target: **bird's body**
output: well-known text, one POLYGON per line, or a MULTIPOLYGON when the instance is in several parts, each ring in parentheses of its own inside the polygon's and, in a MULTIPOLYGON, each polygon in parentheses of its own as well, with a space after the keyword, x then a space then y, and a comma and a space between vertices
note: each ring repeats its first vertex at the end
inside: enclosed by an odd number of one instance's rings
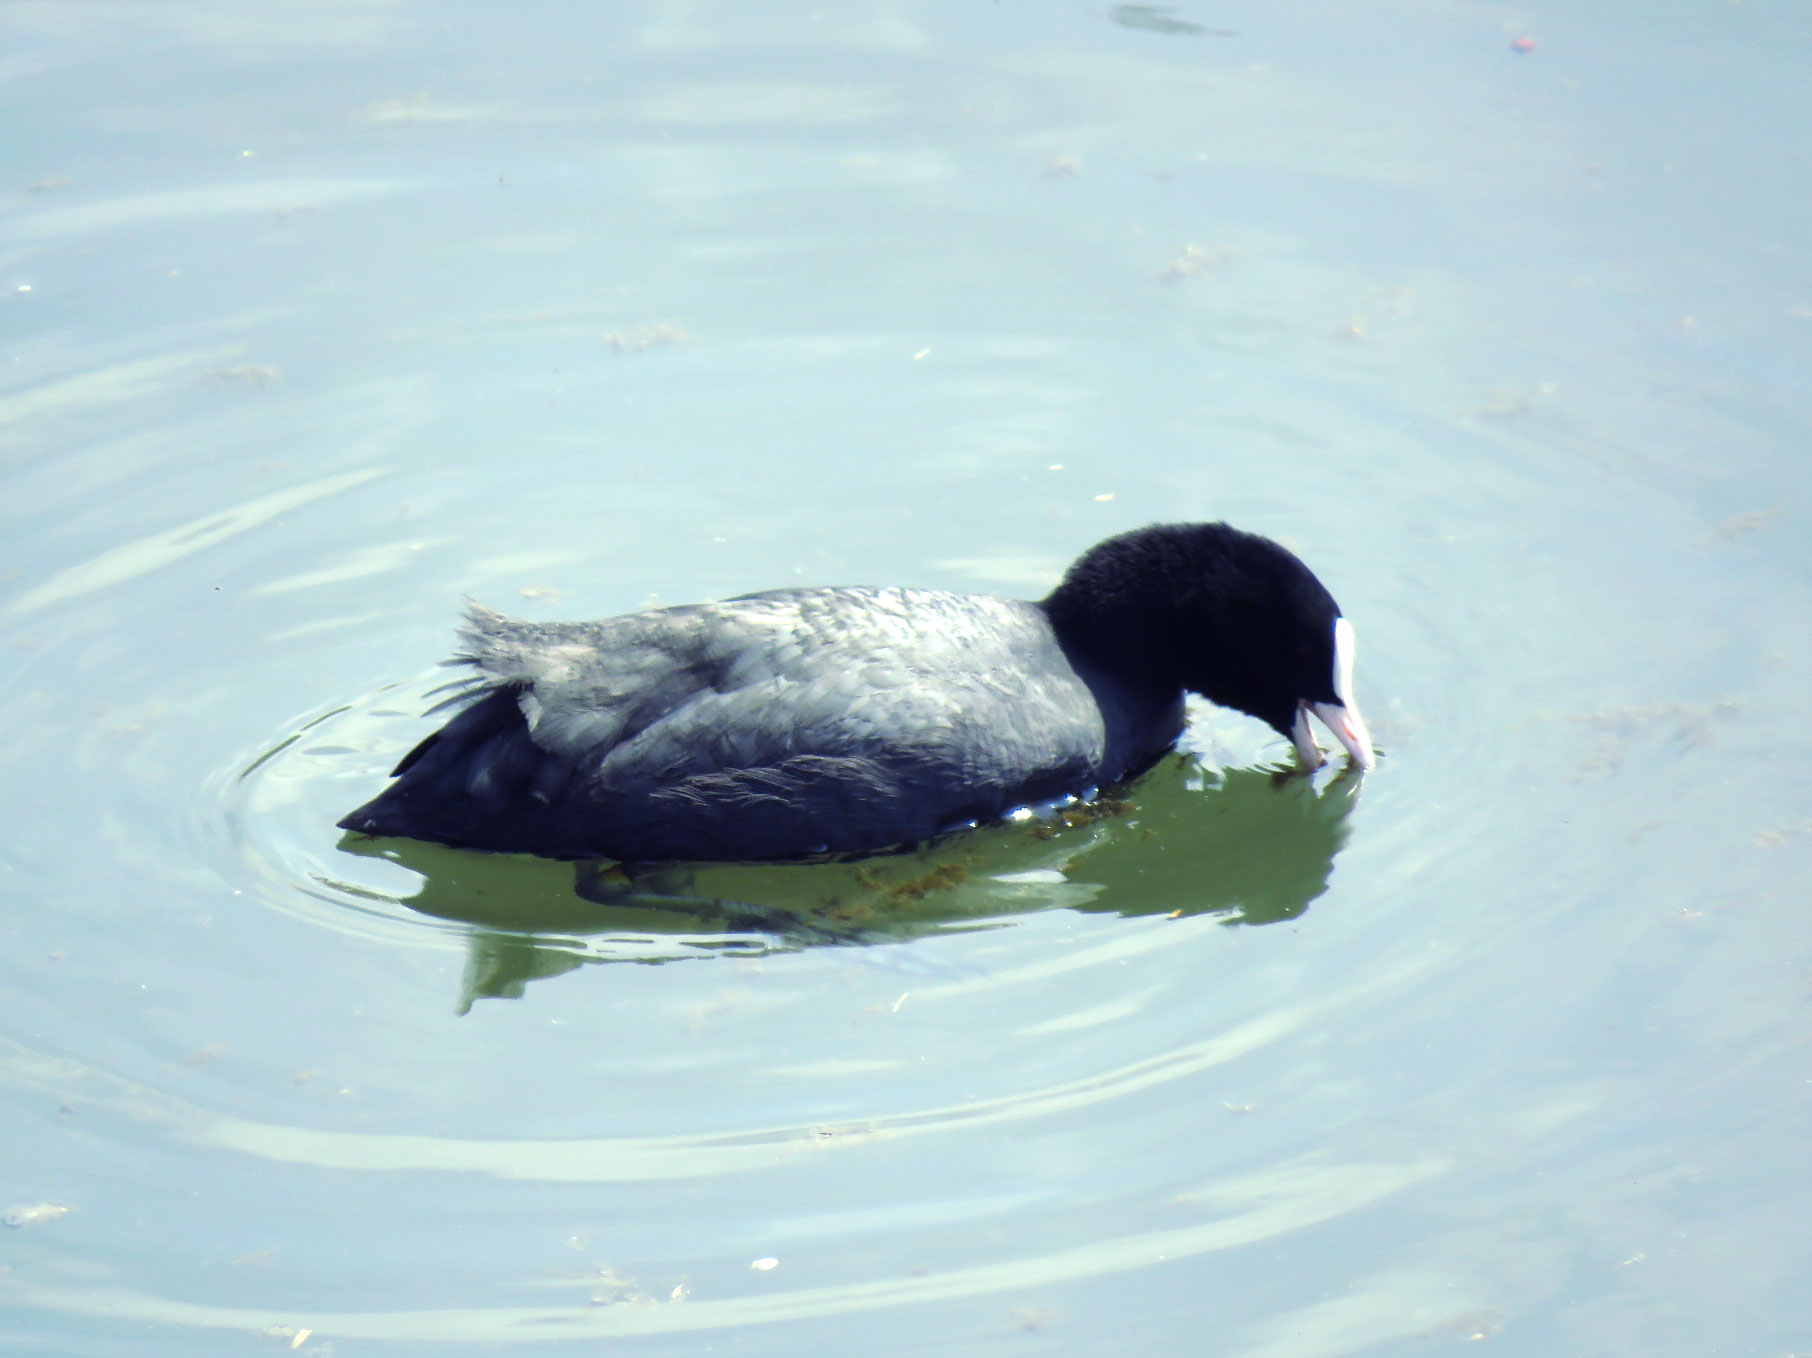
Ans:
MULTIPOLYGON (((1150 535, 1185 533, 1256 548, 1269 567, 1283 566, 1284 595, 1307 594, 1316 616, 1290 630, 1290 645, 1316 644, 1324 662, 1316 691, 1289 695, 1281 710, 1306 733, 1299 702, 1339 700, 1338 610, 1302 564, 1276 545, 1214 524, 1127 534, 1085 556, 1057 592, 1042 602, 894 587, 786 589, 581 623, 530 623, 471 605, 457 661, 475 668, 457 701, 470 703, 401 762, 393 786, 340 823, 363 833, 429 839, 469 848, 639 861, 784 859, 881 851, 996 818, 1018 806, 1116 782, 1148 768, 1180 735, 1185 687, 1217 694, 1181 675, 1172 659, 1192 662, 1204 638, 1170 634, 1187 622, 1187 582, 1137 567, 1090 578, 1084 567, 1116 542, 1151 548, 1150 535)), ((1251 666, 1232 665, 1234 702, 1253 711, 1251 666)), ((1236 606, 1220 642, 1236 645, 1251 625, 1236 606)))

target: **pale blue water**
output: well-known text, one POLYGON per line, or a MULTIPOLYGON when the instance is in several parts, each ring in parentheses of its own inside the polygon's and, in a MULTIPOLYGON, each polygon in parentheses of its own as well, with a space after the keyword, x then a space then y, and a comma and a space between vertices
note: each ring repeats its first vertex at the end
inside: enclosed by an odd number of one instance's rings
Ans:
POLYGON ((218 4, 0 6, 0 505, 0 770, 9 811, 0 924, 0 1331, 20 1353, 740 1352, 1414 1353, 1477 1341, 1515 1354, 1781 1354, 1808 1349, 1812 797, 1805 788, 1812 270, 1807 15, 1785 4, 1127 6, 218 4), (331 826, 416 738, 463 593, 528 617, 582 617, 794 583, 897 583, 1035 594, 1093 540, 1144 521, 1213 517, 1282 537, 1311 561, 1359 627, 1359 696, 1385 756, 1363 785, 1271 781, 1284 747, 1244 719, 1203 711, 1186 749, 1102 820, 1000 829, 872 865, 710 870, 687 889, 802 913, 823 930, 776 936, 618 903, 570 866, 347 842, 331 826))

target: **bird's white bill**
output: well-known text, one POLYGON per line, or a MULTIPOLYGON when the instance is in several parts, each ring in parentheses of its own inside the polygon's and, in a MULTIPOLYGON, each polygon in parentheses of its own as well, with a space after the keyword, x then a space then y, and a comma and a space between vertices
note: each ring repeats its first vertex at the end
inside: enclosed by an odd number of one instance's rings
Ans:
POLYGON ((1323 723, 1349 753, 1361 770, 1370 770, 1375 764, 1375 754, 1367 729, 1362 718, 1355 707, 1338 704, 1315 703, 1299 706, 1296 728, 1307 732, 1306 714, 1310 712, 1323 723))
POLYGON ((1375 756, 1366 727, 1356 710, 1337 704, 1299 702, 1291 731, 1293 742, 1304 767, 1311 770, 1319 768, 1324 761, 1324 754, 1315 739, 1309 720, 1311 713, 1323 723, 1349 753, 1362 770, 1369 770, 1375 764, 1375 756))
POLYGON ((1291 732, 1291 736, 1303 767, 1311 770, 1318 769, 1324 761, 1323 752, 1315 739, 1309 722, 1308 707, 1306 703, 1298 702, 1291 732))
POLYGON ((1334 623, 1335 650, 1333 684, 1338 701, 1334 703, 1299 702, 1292 728, 1292 739, 1305 768, 1318 768, 1323 761, 1322 752, 1316 742, 1308 718, 1311 713, 1328 728, 1362 770, 1369 770, 1375 765, 1375 755, 1368 731, 1352 697, 1352 682, 1355 648, 1355 633, 1349 621, 1342 617, 1334 623))

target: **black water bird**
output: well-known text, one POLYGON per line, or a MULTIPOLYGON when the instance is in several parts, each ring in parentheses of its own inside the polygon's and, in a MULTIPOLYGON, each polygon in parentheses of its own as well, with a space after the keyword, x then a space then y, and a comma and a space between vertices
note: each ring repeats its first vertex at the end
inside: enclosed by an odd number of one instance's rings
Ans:
POLYGON ((1043 601, 905 588, 790 588, 579 623, 529 623, 470 603, 454 663, 474 667, 447 704, 462 710, 400 761, 391 786, 338 823, 347 830, 496 851, 635 862, 772 860, 879 852, 1001 817, 1019 807, 1120 782, 1149 768, 1181 735, 1186 691, 1255 716, 1292 740, 1305 766, 1322 764, 1309 716, 1328 726, 1360 770, 1373 766, 1373 747, 1352 696, 1353 630, 1326 589, 1295 555, 1271 540, 1215 523, 1153 526, 1118 535, 1087 551, 1043 601))

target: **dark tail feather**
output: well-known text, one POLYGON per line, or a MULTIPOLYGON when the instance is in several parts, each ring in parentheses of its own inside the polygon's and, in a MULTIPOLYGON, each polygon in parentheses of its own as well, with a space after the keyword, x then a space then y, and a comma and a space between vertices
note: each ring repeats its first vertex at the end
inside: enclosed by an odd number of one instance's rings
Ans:
POLYGON ((339 821, 340 828, 374 836, 426 839, 463 847, 498 848, 560 856, 579 854, 566 824, 572 811, 576 769, 565 759, 538 746, 531 737, 518 700, 521 689, 513 685, 491 691, 418 744, 397 765, 392 786, 339 821))

